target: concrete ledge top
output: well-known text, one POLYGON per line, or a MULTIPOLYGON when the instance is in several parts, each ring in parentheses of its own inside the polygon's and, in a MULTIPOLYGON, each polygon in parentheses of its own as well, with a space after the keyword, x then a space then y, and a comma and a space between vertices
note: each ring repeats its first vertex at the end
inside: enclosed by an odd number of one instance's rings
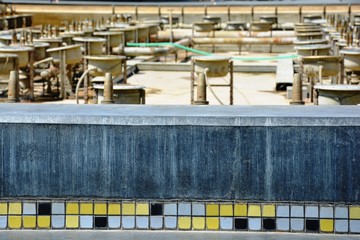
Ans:
POLYGON ((87 105, 43 104, 5 104, 0 104, 0 123, 24 123, 47 124, 79 124, 102 125, 145 125, 149 126, 164 125, 187 125, 210 126, 360 126, 360 106, 213 106, 157 105, 87 105))

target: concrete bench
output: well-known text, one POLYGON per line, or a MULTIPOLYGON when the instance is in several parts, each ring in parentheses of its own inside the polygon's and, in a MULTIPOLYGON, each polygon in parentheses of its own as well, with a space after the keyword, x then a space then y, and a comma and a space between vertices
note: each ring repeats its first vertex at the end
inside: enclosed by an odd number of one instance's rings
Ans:
MULTIPOLYGON (((277 63, 276 76, 276 83, 275 88, 277 91, 282 90, 286 90, 287 85, 288 86, 292 86, 293 82, 294 68, 293 63, 293 59, 291 58, 280 58, 277 63)), ((279 55, 279 57, 286 56, 284 55, 279 55)))

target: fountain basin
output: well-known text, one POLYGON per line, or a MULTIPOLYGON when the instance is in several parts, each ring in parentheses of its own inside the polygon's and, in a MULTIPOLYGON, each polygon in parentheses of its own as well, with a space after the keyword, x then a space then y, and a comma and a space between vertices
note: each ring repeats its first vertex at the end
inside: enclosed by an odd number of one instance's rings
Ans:
POLYGON ((300 56, 308 56, 325 55, 329 55, 330 53, 331 45, 325 44, 315 44, 313 45, 303 45, 295 46, 294 49, 297 50, 297 54, 300 56))
POLYGON ((109 31, 114 32, 121 32, 125 35, 123 35, 124 39, 124 43, 135 41, 136 35, 136 31, 137 31, 135 27, 129 27, 125 28, 110 28, 109 31))
POLYGON ((226 30, 230 31, 245 30, 246 28, 246 23, 244 22, 227 22, 226 26, 226 30))
POLYGON ((208 68, 207 76, 210 77, 223 77, 227 75, 229 71, 230 61, 231 58, 227 57, 213 56, 195 56, 191 58, 194 62, 195 68, 195 72, 199 74, 204 72, 205 69, 208 68))
POLYGON ((216 23, 212 22, 195 22, 194 24, 193 22, 193 27, 194 31, 199 32, 210 32, 214 30, 214 27, 216 23))
POLYGON ((356 85, 315 85, 314 88, 318 90, 318 105, 356 105, 360 104, 360 86, 356 85))
POLYGON ((50 55, 50 56, 54 58, 54 60, 60 61, 61 53, 64 52, 65 52, 65 63, 67 64, 71 64, 80 63, 82 60, 81 44, 76 44, 74 45, 66 46, 55 48, 53 48, 47 49, 47 51, 50 55))
POLYGON ((106 39, 97 37, 75 37, 74 36, 73 41, 78 43, 82 43, 85 49, 85 51, 84 51, 86 55, 101 55, 103 52, 103 48, 104 44, 106 41, 106 39))
MULTIPOLYGON (((137 86, 122 84, 120 85, 114 85, 113 88, 113 95, 115 103, 116 104, 145 104, 145 87, 143 86, 137 86)), ((92 87, 95 89, 95 103, 100 104, 104 98, 104 85, 99 85, 97 84, 92 87)))
POLYGON ((25 46, 13 45, 15 46, 0 46, 0 53, 7 54, 15 54, 18 56, 19 60, 19 67, 26 67, 29 62, 29 54, 31 51, 35 51, 33 47, 25 46))
POLYGON ((100 36, 106 38, 110 47, 115 47, 119 46, 122 42, 123 41, 123 37, 124 33, 120 32, 114 32, 106 31, 104 32, 94 32, 93 35, 96 36, 100 36))
POLYGON ((84 59, 86 59, 88 64, 88 69, 93 69, 96 71, 91 71, 92 76, 104 76, 106 72, 110 72, 114 76, 120 75, 122 72, 123 68, 123 64, 126 60, 126 56, 110 55, 102 55, 98 56, 84 56, 84 59))
POLYGON ((322 66, 322 77, 337 76, 335 75, 339 74, 340 68, 340 64, 342 60, 342 57, 334 56, 309 56, 305 57, 302 57, 302 62, 303 66, 308 65, 317 66, 322 66))
POLYGON ((250 25, 250 31, 260 32, 265 31, 263 32, 267 31, 270 31, 272 27, 272 23, 268 22, 263 22, 259 21, 257 22, 252 22, 250 25))
POLYGON ((18 55, 14 54, 0 54, 0 75, 6 75, 8 78, 9 73, 14 70, 15 70, 16 66, 16 60, 18 57, 18 55))
POLYGON ((344 57, 344 66, 346 70, 355 71, 360 71, 360 48, 342 48, 344 49, 340 50, 340 54, 344 57))
POLYGON ((321 32, 306 32, 302 33, 295 33, 295 35, 298 40, 302 40, 317 39, 322 39, 324 36, 325 35, 321 32))

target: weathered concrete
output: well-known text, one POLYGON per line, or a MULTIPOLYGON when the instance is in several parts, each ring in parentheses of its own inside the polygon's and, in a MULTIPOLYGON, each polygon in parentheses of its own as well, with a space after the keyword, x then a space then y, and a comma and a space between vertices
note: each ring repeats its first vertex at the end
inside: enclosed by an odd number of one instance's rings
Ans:
POLYGON ((320 201, 357 203, 360 199, 360 147, 360 110, 359 106, 323 107, 279 107, 191 106, 59 105, 2 104, 0 120, 0 175, 0 197, 91 197, 133 199, 214 199, 229 200, 234 199, 276 201, 320 201))

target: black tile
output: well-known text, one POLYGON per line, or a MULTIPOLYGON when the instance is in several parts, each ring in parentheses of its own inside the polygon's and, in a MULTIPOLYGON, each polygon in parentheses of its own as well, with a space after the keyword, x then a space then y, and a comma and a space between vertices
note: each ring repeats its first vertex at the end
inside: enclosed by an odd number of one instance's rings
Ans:
POLYGON ((151 203, 151 215, 155 216, 159 216, 163 215, 163 204, 159 203, 151 203))
POLYGON ((45 202, 41 203, 38 203, 38 210, 37 214, 40 215, 51 215, 51 203, 49 202, 45 202))
POLYGON ((95 228, 106 228, 108 224, 108 218, 106 217, 95 217, 95 228))
POLYGON ((276 224, 275 219, 271 219, 265 218, 267 219, 263 219, 263 229, 269 231, 276 230, 276 224))
POLYGON ((313 232, 318 232, 319 230, 319 220, 315 219, 306 219, 306 231, 313 232))
POLYGON ((248 219, 244 218, 235 218, 235 223, 234 223, 236 231, 237 230, 247 230, 248 228, 248 219))

